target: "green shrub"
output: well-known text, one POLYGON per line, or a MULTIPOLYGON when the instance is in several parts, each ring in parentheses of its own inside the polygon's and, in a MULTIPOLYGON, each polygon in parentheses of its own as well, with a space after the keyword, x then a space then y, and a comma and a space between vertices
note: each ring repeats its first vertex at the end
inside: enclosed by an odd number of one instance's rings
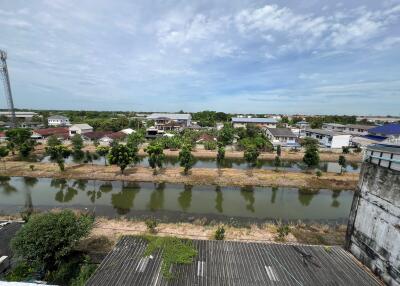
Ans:
POLYGON ((156 233, 156 228, 158 225, 158 221, 152 218, 150 219, 145 220, 145 223, 150 233, 156 233))
POLYGON ((31 164, 30 166, 29 166, 31 171, 34 171, 35 166, 31 164))
POLYGON ((342 153, 344 154, 348 154, 350 152, 350 148, 347 146, 343 146, 342 149, 342 153))
POLYGON ((362 151, 361 147, 357 146, 354 150, 355 153, 360 153, 362 151))
POLYGON ((217 147, 217 143, 214 141, 205 141, 204 144, 204 148, 207 150, 215 150, 217 147))
POLYGON ((38 265, 45 270, 53 270, 58 268, 65 260, 69 256, 79 240, 89 234, 93 223, 93 219, 85 215, 77 215, 68 209, 57 213, 47 213, 32 215, 28 221, 12 240, 11 245, 14 253, 19 257, 38 265))
POLYGON ((321 177, 322 175, 322 174, 321 170, 317 170, 316 173, 316 174, 317 177, 321 177))
POLYGON ((37 272, 37 268, 31 265, 33 264, 28 263, 25 261, 19 261, 15 267, 9 272, 5 275, 5 280, 10 281, 25 281, 30 280, 34 278, 34 274, 37 272))
POLYGON ((216 230, 214 235, 214 239, 217 240, 224 240, 225 236, 225 228, 223 226, 219 226, 216 230))
POLYGON ((284 240, 286 236, 290 233, 290 227, 288 225, 284 224, 285 225, 279 225, 277 229, 278 235, 278 239, 282 241, 284 240))

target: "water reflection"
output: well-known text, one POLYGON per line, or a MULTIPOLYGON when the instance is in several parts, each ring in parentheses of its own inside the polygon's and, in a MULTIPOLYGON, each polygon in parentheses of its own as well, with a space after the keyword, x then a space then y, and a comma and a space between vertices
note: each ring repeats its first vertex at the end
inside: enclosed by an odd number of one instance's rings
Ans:
POLYGON ((121 191, 119 193, 111 195, 111 201, 112 205, 119 215, 126 215, 130 211, 134 204, 134 201, 136 196, 140 191, 140 185, 131 182, 126 185, 125 186, 125 182, 123 182, 121 191))
POLYGON ((254 196, 254 187, 252 186, 245 186, 240 189, 240 193, 244 199, 246 203, 246 209, 252 212, 254 212, 255 211, 254 206, 255 199, 254 196))
POLYGON ((184 187, 183 191, 179 194, 178 201, 179 204, 182 210, 186 212, 190 207, 191 205, 192 196, 192 192, 193 186, 191 185, 184 185, 184 187))
POLYGON ((307 188, 299 188, 298 193, 298 198, 300 203, 304 206, 309 206, 313 198, 318 192, 319 191, 309 189, 307 188))
POLYGON ((222 205, 223 201, 223 195, 220 186, 216 186, 215 189, 216 194, 215 203, 215 208, 219 213, 223 213, 223 209, 222 205))
POLYGON ((117 215, 141 216, 182 217, 193 218, 193 216, 214 218, 219 217, 234 218, 281 219, 331 219, 344 218, 348 216, 351 204, 353 191, 335 191, 321 190, 317 192, 306 189, 276 187, 272 188, 247 186, 242 188, 236 187, 202 186, 182 185, 183 184, 115 182, 91 180, 39 179, 12 177, 0 180, 0 212, 7 213, 14 213, 19 212, 23 209, 50 209, 60 207, 66 207, 84 209, 96 207, 96 215, 109 216, 113 217, 117 215))

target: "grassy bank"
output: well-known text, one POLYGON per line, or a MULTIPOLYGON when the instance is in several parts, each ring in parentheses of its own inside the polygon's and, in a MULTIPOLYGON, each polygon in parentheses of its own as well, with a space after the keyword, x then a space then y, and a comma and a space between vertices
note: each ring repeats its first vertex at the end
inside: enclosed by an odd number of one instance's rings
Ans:
POLYGON ((181 168, 167 168, 159 171, 155 176, 152 169, 144 167, 135 167, 127 169, 122 175, 118 167, 114 166, 91 165, 87 164, 76 164, 66 165, 65 172, 60 172, 56 164, 50 163, 30 163, 26 162, 8 161, 5 168, 0 169, 0 175, 7 176, 42 177, 54 178, 77 179, 115 180, 128 181, 155 182, 180 183, 195 185, 245 186, 274 186, 304 188, 308 189, 355 190, 358 180, 358 174, 346 173, 342 175, 331 173, 324 173, 322 177, 318 177, 314 174, 310 174, 301 172, 292 172, 252 169, 254 170, 226 169, 216 169, 196 168, 192 169, 188 175, 184 175, 181 168))

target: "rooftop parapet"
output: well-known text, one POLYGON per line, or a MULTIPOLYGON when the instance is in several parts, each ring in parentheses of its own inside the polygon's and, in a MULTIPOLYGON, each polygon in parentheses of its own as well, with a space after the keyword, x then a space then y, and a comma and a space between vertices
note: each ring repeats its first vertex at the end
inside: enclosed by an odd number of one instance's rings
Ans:
POLYGON ((400 138, 388 138, 388 139, 379 144, 369 145, 366 149, 364 160, 373 164, 393 170, 400 171, 400 138))

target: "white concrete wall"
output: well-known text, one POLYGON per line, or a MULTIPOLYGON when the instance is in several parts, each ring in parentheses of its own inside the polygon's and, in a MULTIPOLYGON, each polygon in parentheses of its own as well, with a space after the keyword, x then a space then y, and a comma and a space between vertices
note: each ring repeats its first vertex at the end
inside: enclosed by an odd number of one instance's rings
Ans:
POLYGON ((341 148, 345 146, 349 146, 350 142, 351 135, 334 135, 332 139, 332 141, 330 145, 331 148, 341 148))

